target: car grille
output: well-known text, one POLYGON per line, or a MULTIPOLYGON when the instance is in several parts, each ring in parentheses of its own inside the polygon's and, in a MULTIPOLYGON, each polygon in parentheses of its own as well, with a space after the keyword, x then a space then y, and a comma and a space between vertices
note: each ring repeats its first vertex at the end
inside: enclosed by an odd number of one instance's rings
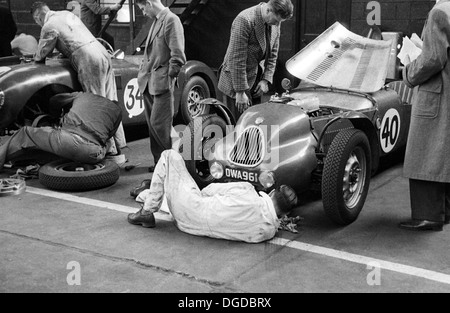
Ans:
POLYGON ((252 126, 248 128, 241 134, 231 152, 229 156, 230 161, 234 164, 239 166, 248 167, 254 167, 262 163, 264 156, 264 135, 262 131, 259 127, 252 126))

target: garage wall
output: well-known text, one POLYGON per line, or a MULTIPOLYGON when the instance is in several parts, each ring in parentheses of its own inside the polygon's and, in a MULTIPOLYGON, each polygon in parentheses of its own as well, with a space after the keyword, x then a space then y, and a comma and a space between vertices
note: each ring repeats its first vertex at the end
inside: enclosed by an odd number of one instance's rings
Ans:
MULTIPOLYGON (((381 22, 380 29, 383 31, 399 31, 409 36, 413 33, 416 33, 420 36, 426 19, 429 12, 436 2, 435 0, 381 0, 377 1, 381 4, 381 22)), ((366 10, 367 4, 371 1, 356 0, 352 0, 352 20, 351 27, 352 31, 362 34, 367 27, 367 17, 371 10, 366 10)))
MULTIPOLYGON (((266 0, 210 0, 198 17, 185 29, 186 41, 186 52, 188 59, 196 59, 204 62, 215 70, 219 67, 225 54, 229 39, 231 25, 238 12, 266 0)), ((428 13, 435 3, 435 0, 379 0, 381 7, 381 23, 380 27, 382 31, 400 31, 407 35, 414 33, 421 34, 424 23, 428 13)), ((301 47, 300 43, 302 39, 302 25, 305 32, 306 26, 301 23, 308 21, 307 17, 317 19, 321 16, 320 12, 309 12, 304 5, 306 0, 292 0, 296 9, 294 19, 283 23, 282 27, 281 50, 275 80, 277 86, 283 77, 288 76, 284 67, 285 62, 297 52, 301 47)), ((39 38, 41 28, 35 24, 29 11, 32 4, 35 0, 10 0, 11 9, 20 32, 25 32, 39 38)), ((351 0, 350 13, 350 28, 353 32, 363 35, 368 28, 367 17, 371 10, 367 9, 368 0, 351 0)), ((130 29, 125 25, 111 24, 108 31, 115 39, 115 47, 126 51, 130 43, 130 29)), ((54 10, 64 10, 69 0, 43 0, 54 10)), ((139 33, 146 20, 137 8, 134 37, 139 33)), ((321 2, 332 1, 327 16, 336 16, 337 11, 342 11, 342 6, 336 7, 334 0, 316 0, 321 2)), ((170 5, 173 0, 163 0, 164 5, 170 5)), ((8 0, 0 0, 0 5, 6 5, 8 0)), ((319 10, 320 6, 312 6, 312 10, 319 10)), ((347 19, 341 23, 348 24, 347 19)), ((320 21, 313 20, 314 23, 320 23, 320 21)), ((279 92, 279 86, 275 87, 279 92)))
MULTIPOLYGON (((30 13, 31 5, 37 0, 10 0, 11 11, 15 19, 18 28, 18 32, 23 32, 32 35, 39 39, 40 27, 35 23, 30 13)), ((57 10, 61 10, 65 8, 66 1, 56 0, 44 0, 52 9, 57 10)))

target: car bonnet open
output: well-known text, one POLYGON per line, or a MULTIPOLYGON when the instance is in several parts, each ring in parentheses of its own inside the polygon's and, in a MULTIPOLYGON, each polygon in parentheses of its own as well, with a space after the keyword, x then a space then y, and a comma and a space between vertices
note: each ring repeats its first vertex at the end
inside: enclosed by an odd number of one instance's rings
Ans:
POLYGON ((296 77, 319 86, 337 88, 361 92, 373 93, 379 90, 384 86, 387 76, 391 45, 391 41, 368 39, 353 33, 337 22, 328 29, 307 46, 303 49, 287 62, 286 67, 289 72, 296 77))

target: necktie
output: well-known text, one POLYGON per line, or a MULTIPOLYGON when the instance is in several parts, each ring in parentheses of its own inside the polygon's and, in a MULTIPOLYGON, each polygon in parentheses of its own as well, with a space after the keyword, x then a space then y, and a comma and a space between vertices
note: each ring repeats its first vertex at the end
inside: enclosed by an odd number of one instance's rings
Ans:
POLYGON ((266 47, 265 58, 264 67, 267 67, 268 62, 270 57, 271 51, 271 35, 272 31, 271 26, 266 23, 265 25, 265 29, 266 47))

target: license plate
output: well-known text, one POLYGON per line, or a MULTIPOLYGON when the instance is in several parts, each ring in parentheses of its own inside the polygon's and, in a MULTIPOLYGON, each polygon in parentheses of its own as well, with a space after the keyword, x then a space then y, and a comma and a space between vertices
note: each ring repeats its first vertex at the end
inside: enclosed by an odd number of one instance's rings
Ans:
POLYGON ((244 181, 252 183, 257 183, 258 181, 258 173, 246 171, 245 170, 235 169, 226 168, 225 172, 225 176, 228 178, 238 180, 244 181))

